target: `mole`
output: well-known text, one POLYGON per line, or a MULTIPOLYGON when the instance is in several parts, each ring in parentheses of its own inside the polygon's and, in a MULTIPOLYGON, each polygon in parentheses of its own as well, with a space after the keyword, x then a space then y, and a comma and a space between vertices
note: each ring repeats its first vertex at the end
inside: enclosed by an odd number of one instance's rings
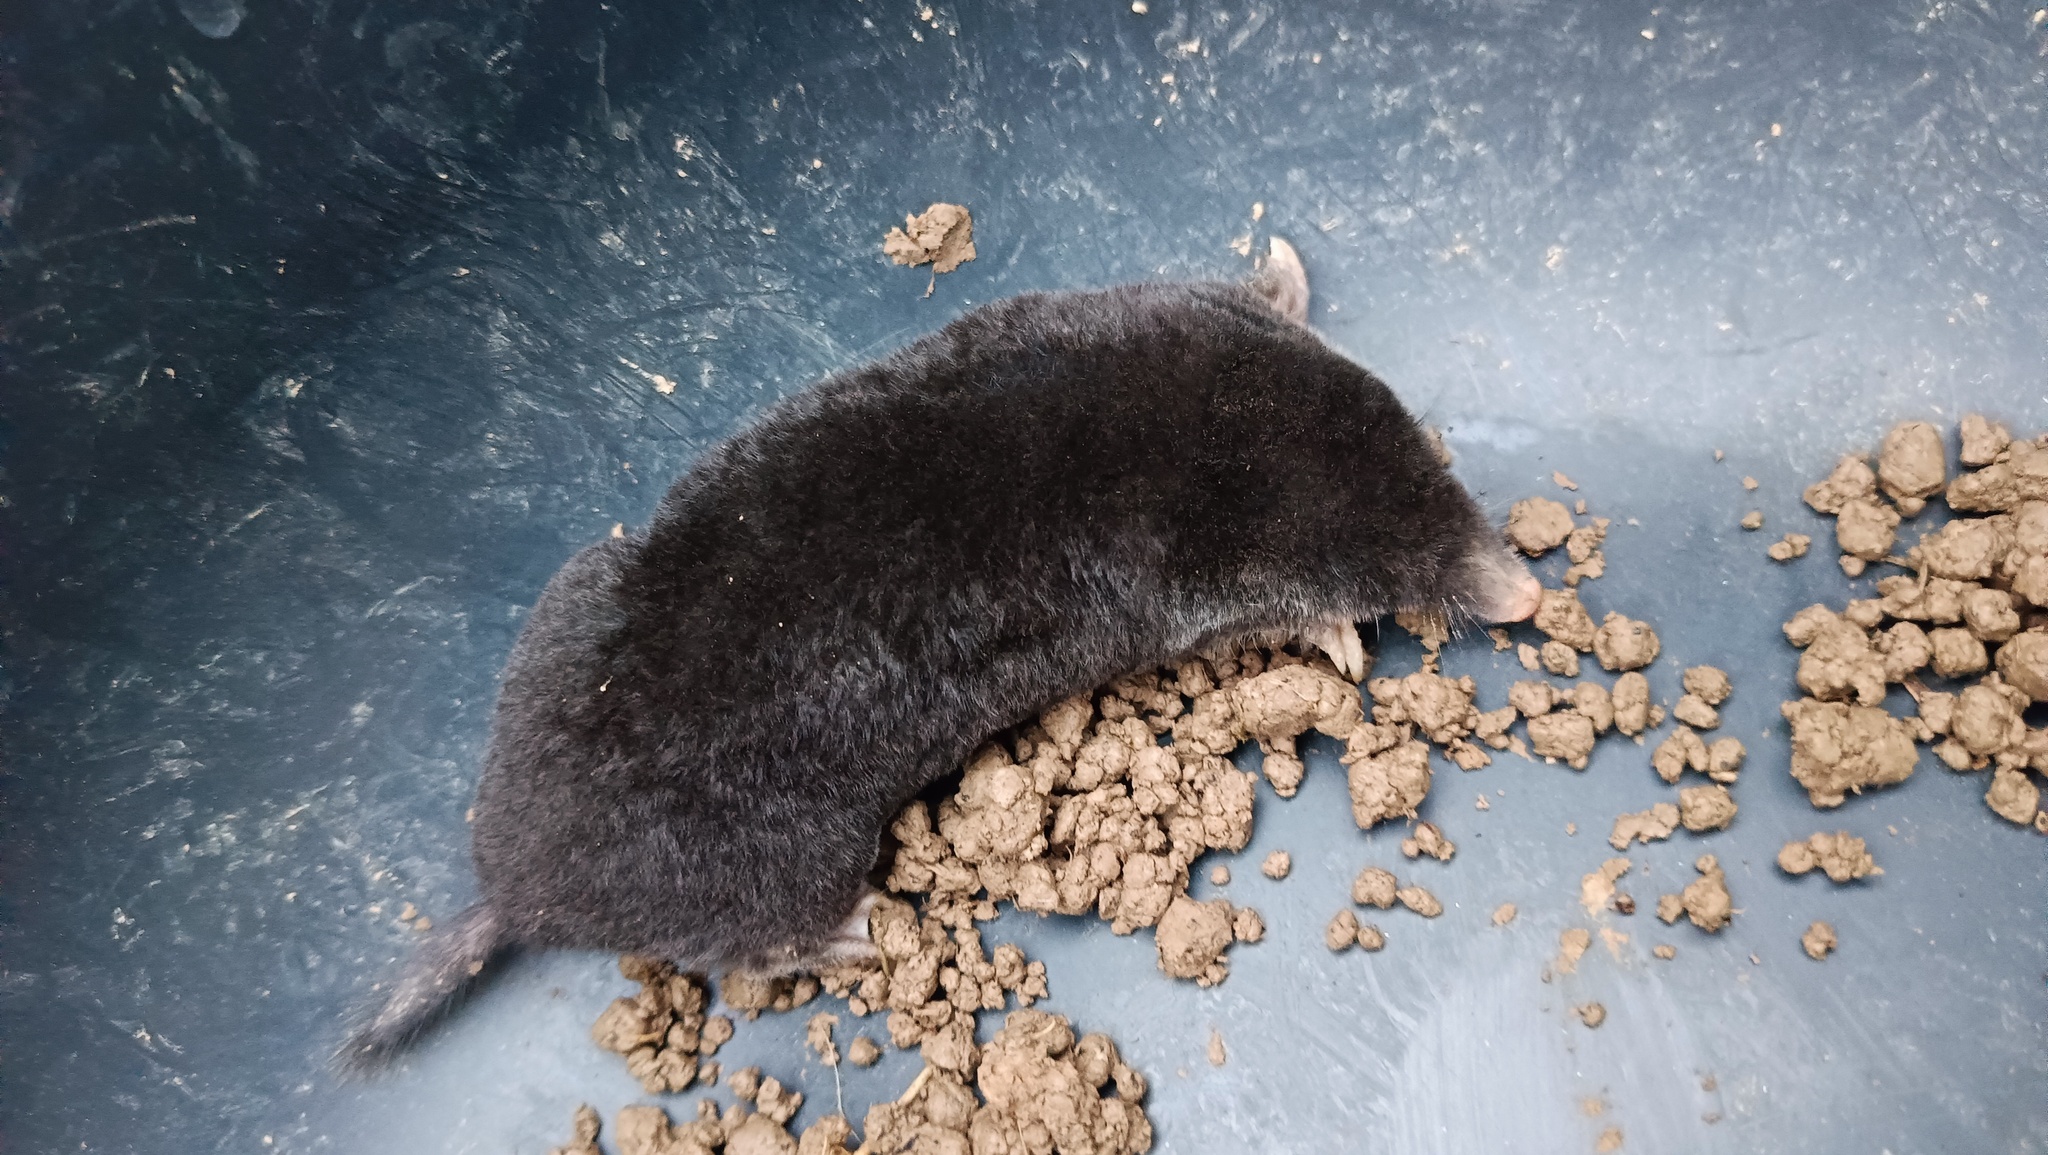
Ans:
POLYGON ((475 803, 472 843, 480 900, 431 931, 335 1057, 342 1071, 375 1070, 435 1021, 507 947, 581 948, 659 956, 685 970, 783 973, 872 956, 865 925, 884 829, 911 797, 957 768, 976 745, 1056 700, 1200 649, 1265 640, 1305 639, 1355 681, 1366 669, 1356 623, 1398 611, 1436 611, 1463 622, 1521 621, 1537 609, 1540 587, 1390 389, 1307 327, 1308 285, 1298 254, 1280 239, 1250 282, 1141 284, 1084 292, 1033 293, 977 308, 887 358, 819 380, 705 454, 667 491, 645 530, 585 547, 542 590, 503 674, 475 803))

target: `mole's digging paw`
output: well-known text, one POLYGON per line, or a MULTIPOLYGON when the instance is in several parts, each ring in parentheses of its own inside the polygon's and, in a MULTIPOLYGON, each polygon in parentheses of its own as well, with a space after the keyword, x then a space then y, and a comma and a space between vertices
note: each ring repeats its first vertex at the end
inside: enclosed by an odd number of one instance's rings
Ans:
POLYGON ((1269 253, 1251 282, 1253 288, 1285 319, 1299 325, 1306 325, 1308 320, 1309 289, 1304 267, 1297 252, 1287 241, 1275 236, 1270 239, 1269 253))
POLYGON ((1354 683, 1362 681, 1368 670, 1363 646, 1354 622, 1345 620, 1328 622, 1304 636, 1304 640, 1322 650, 1337 668, 1339 673, 1354 683))
POLYGON ((879 891, 867 890, 856 904, 852 913, 833 938, 824 945, 821 965, 830 966, 852 963, 881 962, 881 955, 870 934, 870 916, 880 896, 879 891))

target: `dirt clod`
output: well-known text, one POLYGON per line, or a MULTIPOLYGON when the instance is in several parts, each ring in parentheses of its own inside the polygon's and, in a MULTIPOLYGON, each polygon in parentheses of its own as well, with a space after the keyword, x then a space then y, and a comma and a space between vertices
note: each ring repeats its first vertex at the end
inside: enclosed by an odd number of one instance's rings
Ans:
POLYGON ((1355 914, 1350 909, 1342 909, 1332 918, 1325 928, 1324 942, 1327 948, 1333 952, 1341 952, 1348 949, 1356 943, 1359 927, 1359 923, 1355 914))
POLYGON ((1649 685, 1646 677, 1638 672, 1628 672, 1617 678, 1612 689, 1611 699, 1614 711, 1614 726, 1625 735, 1636 736, 1661 723, 1661 713, 1651 702, 1649 685))
POLYGON ((1877 470, 1881 487, 1887 495, 1895 499, 1927 498, 1941 491, 1945 483, 1945 452, 1941 435, 1932 425, 1921 421, 1906 421, 1895 426, 1883 437, 1877 470))
POLYGON ((1291 871, 1292 862, 1290 853, 1284 850, 1276 850, 1269 853, 1262 862, 1261 871, 1268 879, 1279 880, 1286 878, 1291 871))
POLYGON ((1160 969, 1171 977, 1194 979, 1204 986, 1214 985, 1228 974, 1228 966, 1221 956, 1235 939, 1233 906, 1225 899, 1202 902, 1181 895, 1174 898, 1157 925, 1156 940, 1160 969))
POLYGON ((1964 466, 1979 467, 1992 464, 2012 441, 2012 435, 2004 425, 1992 421, 1979 414, 1967 414, 1962 417, 1959 424, 1960 449, 1959 460, 1964 466))
POLYGON ((2035 824, 2040 813, 2040 790, 2023 771, 2008 767, 2000 767, 1995 772, 1984 800, 1994 813, 2007 820, 2023 826, 2035 824))
POLYGON ((600 1133, 602 1124, 598 1112, 588 1104, 581 1104, 574 1112, 573 1137, 569 1143, 551 1149, 548 1155, 601 1155, 601 1150, 596 1141, 600 1133))
POLYGON ((1551 963, 1551 969, 1558 974, 1575 974, 1579 962, 1591 945, 1591 934, 1586 928, 1572 927, 1559 933, 1559 952, 1551 963))
POLYGON ((1351 890, 1352 901, 1357 904, 1385 909, 1392 907, 1397 900, 1398 881, 1392 873, 1378 867, 1365 867, 1354 880, 1351 890))
POLYGON ((1818 512, 1831 515, 1838 514, 1847 502, 1855 499, 1876 497, 1877 476, 1870 468, 1866 457, 1860 454, 1850 454, 1842 457, 1827 478, 1808 487, 1803 496, 1806 503, 1818 512))
POLYGON ((1552 640, 1544 643, 1540 650, 1541 664, 1544 670, 1557 676, 1574 678, 1578 676, 1580 668, 1579 652, 1562 641, 1552 640))
POLYGON ((1579 652, 1593 651, 1597 628, 1574 590, 1545 589, 1531 623, 1554 641, 1564 644, 1579 652))
POLYGON ((816 1054, 825 1066, 836 1067, 842 1058, 832 1033, 840 1021, 838 1016, 828 1012, 819 1012, 811 1017, 806 1026, 806 1047, 816 1054))
POLYGON ((1700 730, 1716 729, 1720 723, 1719 713, 1714 707, 1695 695, 1689 693, 1682 696, 1673 707, 1672 714, 1679 721, 1700 730))
POLYGON ((1682 822, 1686 829, 1695 833, 1724 829, 1733 821, 1738 808, 1726 786, 1714 784, 1681 789, 1679 806, 1682 822))
POLYGON ((1776 860, 1779 868, 1789 874, 1800 875, 1820 868, 1834 883, 1843 883, 1864 877, 1883 873, 1869 853, 1863 839, 1843 831, 1832 833, 1817 832, 1806 839, 1788 842, 1780 851, 1776 860))
POLYGON ((598 1047, 625 1056, 627 1070, 649 1094, 672 1093, 686 1089, 697 1077, 700 1060, 710 1057, 731 1034, 731 1020, 706 1016, 710 996, 700 976, 680 974, 666 961, 631 955, 621 957, 618 964, 622 976, 641 985, 634 997, 614 999, 593 1025, 589 1034, 598 1047))
POLYGON ((1414 817, 1432 782, 1427 745, 1410 737, 1411 727, 1363 724, 1353 732, 1342 760, 1347 766, 1347 782, 1355 824, 1366 830, 1391 817, 1414 817))
POLYGON ((1652 753, 1652 767, 1665 782, 1675 784, 1687 769, 1704 773, 1709 765, 1710 749, 1698 735, 1688 727, 1678 726, 1652 753))
POLYGON ((1617 850, 1625 850, 1633 842, 1645 843, 1669 838, 1681 821, 1680 807, 1668 802, 1659 802, 1646 811, 1622 814, 1616 818, 1608 843, 1617 850))
POLYGON ((1683 672, 1682 683, 1686 692, 1700 699, 1708 706, 1718 706, 1732 694, 1732 685, 1725 671, 1713 666, 1702 665, 1688 668, 1683 672))
POLYGON ((1455 853, 1456 847, 1434 823, 1422 822, 1417 824, 1412 835, 1401 843, 1402 854, 1411 859, 1426 855, 1441 861, 1449 861, 1455 853))
POLYGON ((1612 671, 1633 671, 1649 665, 1660 653, 1660 642, 1654 630, 1645 622, 1628 618, 1616 612, 1608 612, 1593 640, 1593 649, 1603 668, 1612 671))
POLYGON ((1596 740, 1596 729, 1591 718, 1575 711, 1562 711, 1530 718, 1526 724, 1532 750, 1540 757, 1557 759, 1576 769, 1585 769, 1596 740))
POLYGON ((1806 699, 1785 703, 1780 711, 1792 726, 1791 775, 1808 791, 1810 800, 1816 807, 1829 808, 1840 805, 1849 793, 1905 781, 1914 771, 1917 759, 1912 732, 1902 721, 1875 707, 1806 699))
POLYGON ((1725 875, 1715 855, 1702 855, 1694 864, 1701 877, 1688 885, 1680 895, 1660 897, 1658 916, 1669 924, 1682 912, 1697 927, 1710 933, 1717 932, 1728 923, 1733 914, 1732 899, 1726 887, 1725 875), (1666 917, 1667 900, 1677 898, 1677 911, 1666 917))
POLYGON ((1617 880, 1629 871, 1631 864, 1628 858, 1618 857, 1606 860, 1599 869, 1582 876, 1579 901, 1589 915, 1595 915, 1607 908, 1615 896, 1617 880))
POLYGON ((1432 893, 1424 887, 1417 885, 1399 889, 1396 893, 1397 900, 1406 908, 1426 918, 1435 918, 1442 914, 1444 908, 1432 893))
POLYGON ((1808 956, 1817 961, 1824 960, 1830 952, 1836 948, 1838 941, 1835 930, 1829 922, 1815 920, 1801 936, 1801 945, 1808 956))
POLYGON ((884 239, 883 251, 896 264, 905 266, 932 265, 934 274, 948 273, 977 256, 973 241, 971 213, 964 206, 940 202, 931 205, 922 213, 906 216, 904 227, 891 229, 884 239))
POLYGON ((1511 507, 1507 528, 1508 537, 1520 549, 1531 556, 1538 556, 1565 542, 1574 527, 1571 511, 1561 503, 1539 496, 1520 500, 1511 507))
POLYGON ((1809 535, 1788 532, 1778 541, 1768 547, 1766 553, 1773 561, 1786 562, 1805 556, 1809 551, 1812 539, 1809 535))
POLYGON ((1896 528, 1901 520, 1899 510, 1875 498, 1858 498, 1845 503, 1837 514, 1836 536, 1842 554, 1868 562, 1882 560, 1890 551, 1895 541, 1896 528))

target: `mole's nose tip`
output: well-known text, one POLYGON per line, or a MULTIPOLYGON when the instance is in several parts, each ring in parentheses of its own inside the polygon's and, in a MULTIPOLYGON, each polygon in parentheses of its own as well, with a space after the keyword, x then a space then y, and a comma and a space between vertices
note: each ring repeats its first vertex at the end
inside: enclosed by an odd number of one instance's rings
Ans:
POLYGON ((1540 606, 1542 594, 1541 584, 1534 576, 1525 574, 1521 577, 1496 620, 1503 622, 1517 622, 1529 619, 1540 606))

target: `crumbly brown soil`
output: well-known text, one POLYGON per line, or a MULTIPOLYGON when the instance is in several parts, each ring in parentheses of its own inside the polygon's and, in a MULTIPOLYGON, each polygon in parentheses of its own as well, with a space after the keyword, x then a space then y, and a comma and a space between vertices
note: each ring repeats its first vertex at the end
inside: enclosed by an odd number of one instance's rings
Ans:
POLYGON ((1552 960, 1551 969, 1558 974, 1575 974, 1579 962, 1591 945, 1592 934, 1584 928, 1572 927, 1559 933, 1559 954, 1552 960))
POLYGON ((1386 909, 1394 905, 1398 888, 1398 881, 1392 873, 1378 867, 1365 867, 1352 883, 1351 896, 1354 903, 1386 909))
POLYGON ((1767 548, 1766 553, 1773 561, 1788 562, 1805 556, 1810 548, 1812 539, 1809 535, 1788 532, 1778 541, 1767 548))
POLYGON ((907 216, 903 227, 890 229, 883 242, 884 253, 897 264, 905 266, 932 265, 934 274, 948 273, 976 257, 971 214, 964 206, 941 202, 932 204, 922 213, 907 216))
MULTIPOLYGON (((1266 936, 1257 911, 1187 894, 1190 873, 1207 850, 1240 851, 1248 841, 1259 776, 1238 771, 1227 759, 1245 741, 1261 746, 1264 779, 1279 797, 1292 796, 1304 778, 1298 740, 1312 730, 1341 741, 1355 823, 1363 829, 1394 818, 1416 819, 1431 786, 1431 748, 1467 771, 1488 766, 1492 750, 1528 751, 1511 727, 1520 720, 1536 755, 1583 768, 1598 737, 1611 731, 1638 738, 1666 721, 1642 673, 1662 648, 1650 624, 1609 611, 1597 626, 1574 587, 1604 573, 1605 518, 1578 526, 1564 506, 1538 498, 1521 508, 1518 544, 1533 554, 1567 546, 1566 589, 1545 591, 1535 624, 1550 640, 1541 650, 1524 645, 1523 664, 1575 679, 1584 653, 1620 675, 1611 685, 1526 683, 1507 706, 1481 711, 1472 680, 1439 673, 1445 623, 1406 617, 1429 653, 1420 672, 1368 681, 1373 707, 1317 653, 1254 647, 1204 653, 1061 702, 974 753, 950 797, 908 805, 893 824, 889 891, 870 918, 879 965, 849 965, 815 978, 724 975, 724 1001, 747 1016, 805 1005, 822 987, 845 1000, 854 1018, 886 1012, 891 1043, 921 1049, 925 1067, 904 1097, 868 1112, 863 1150, 1123 1152, 1150 1145, 1143 1079, 1123 1065, 1104 1036, 1076 1039, 1064 1019, 1027 1008, 1046 993, 1045 970, 1012 945, 983 948, 980 928, 1005 900, 1026 911, 1099 917, 1120 934, 1151 926, 1162 972, 1208 985, 1226 977, 1230 947, 1266 936), (1016 1008, 989 1043, 976 1040, 976 1013, 1016 1008)), ((706 1016, 706 984, 646 959, 632 962, 642 992, 615 1004, 599 1027, 651 1092, 716 1081, 711 1055, 732 1032, 731 1020, 706 1016)), ((741 1104, 676 1125, 655 1108, 628 1108, 613 1129, 622 1153, 774 1152, 833 1155, 851 1147, 855 1129, 831 1115, 794 1137, 787 1128, 803 1097, 752 1069, 733 1074, 741 1104)), ((1705 744, 1693 730, 1713 728, 1729 687, 1722 671, 1700 666, 1686 672, 1680 766, 1731 783, 1743 757, 1740 742, 1705 744)), ((1444 907, 1429 890, 1368 867, 1352 888, 1359 904, 1439 917, 1444 907)), ((881 1049, 864 1033, 838 1043, 839 1015, 819 1012, 807 1023, 806 1046, 827 1065, 876 1063, 881 1049)), ((1616 823, 1616 847, 1665 835, 1701 805, 1664 803, 1616 823)), ((1726 922, 1726 886, 1703 864, 1701 880, 1672 900, 1708 930, 1726 922)), ((1326 928, 1330 949, 1383 949, 1386 935, 1347 909, 1326 928)), ((1456 849, 1435 823, 1416 821, 1401 845, 1406 856, 1450 860, 1456 849)), ((1635 909, 1613 886, 1629 861, 1617 858, 1594 874, 1596 909, 1635 909)), ((1573 971, 1592 938, 1576 927, 1561 936, 1556 970, 1573 971)), ((1975 617, 2019 635, 2028 627, 1982 598, 1975 617)), ((1272 878, 1286 877, 1289 856, 1275 851, 1261 867, 1272 878)), ((1681 793, 1717 801, 1731 798, 1719 784, 1681 793)), ((1506 903, 1492 917, 1501 926, 1516 916, 1506 903)), ((1607 929, 1610 950, 1627 940, 1607 929)))
POLYGON ((1517 502, 1511 507, 1507 530, 1510 540, 1522 551, 1532 556, 1540 555, 1565 542, 1575 527, 1571 511, 1561 503, 1542 497, 1532 497, 1517 502))
POLYGON ((1881 445, 1877 474, 1882 491, 1894 500, 1927 498, 1940 491, 1945 483, 1945 451, 1940 433, 1930 424, 1918 420, 1899 423, 1886 434, 1881 445))
MULTIPOLYGON (((924 895, 925 907, 953 920, 992 918, 996 901, 1041 914, 1095 914, 1121 935, 1159 923, 1186 893, 1192 862, 1208 850, 1239 851, 1249 839, 1257 777, 1232 767, 1226 756, 1249 739, 1264 749, 1269 785, 1285 796, 1301 781, 1295 742, 1311 729, 1349 742, 1350 771, 1363 820, 1414 812, 1429 788, 1427 749, 1406 726, 1366 727, 1359 692, 1322 658, 1251 648, 1189 657, 1175 666, 1121 678, 1101 691, 1055 703, 1034 722, 975 753, 955 794, 932 812, 920 802, 907 807, 891 830, 899 844, 889 885, 897 893, 924 895)), ((1227 959, 1207 953, 1228 947, 1235 911, 1185 904, 1161 945, 1161 965, 1177 975, 1212 984, 1227 974, 1227 959)))
POLYGON ((1182 893, 1173 899, 1158 925, 1155 937, 1160 969, 1170 977, 1196 980, 1200 985, 1209 986, 1221 981, 1229 972, 1222 956, 1236 938, 1235 908, 1226 899, 1199 902, 1182 893))
POLYGON ((1824 960, 1830 952, 1834 950, 1838 944, 1836 932, 1831 923, 1815 920, 1801 937, 1801 945, 1808 956, 1817 961, 1824 960))
MULTIPOLYGON (((1077 1155, 1135 1155, 1150 1148, 1153 1133, 1141 1105, 1147 1089, 1144 1078, 1122 1061, 1109 1038, 1098 1033, 1077 1038, 1064 1017, 1035 1010, 1013 1011, 968 1071, 956 1072, 928 1064, 899 1099, 875 1104, 866 1114, 862 1152, 942 1151, 965 1152, 1055 1151, 1077 1155)), ((695 1118, 677 1124, 658 1106, 630 1106, 621 1110, 612 1130, 621 1155, 848 1155, 853 1129, 843 1117, 828 1114, 794 1137, 787 1128, 803 1098, 749 1067, 729 1080, 738 1102, 722 1113, 711 1099, 701 1100, 695 1118)), ((578 1136, 595 1135, 594 1121, 578 1114, 578 1136)))
POLYGON ((569 1143, 549 1149, 549 1155, 602 1155, 597 1139, 601 1131, 601 1118, 596 1110, 586 1103, 576 1109, 573 1122, 573 1137, 569 1143))
POLYGON ((1360 924, 1355 914, 1350 909, 1342 909, 1332 918, 1325 928, 1324 942, 1327 948, 1335 953, 1349 949, 1356 942, 1360 924))
POLYGON ((1660 896, 1657 916, 1668 925, 1682 916, 1687 917, 1695 926, 1710 933, 1717 932, 1728 923, 1733 913, 1732 899, 1726 887, 1725 875, 1715 855, 1704 855, 1695 861, 1695 868, 1701 877, 1687 886, 1681 894, 1660 896))
POLYGON ((1593 651, 1597 629, 1575 590, 1545 589, 1542 594, 1539 606, 1530 623, 1555 641, 1582 653, 1593 651))
POLYGON ((1593 640, 1593 649, 1603 668, 1612 671, 1632 671, 1648 666, 1659 654, 1661 646, 1655 631, 1646 623, 1609 611, 1593 640))
POLYGON ((1869 853, 1864 840, 1843 831, 1833 833, 1817 832, 1806 839, 1788 842, 1780 851, 1776 860, 1779 868, 1789 874, 1800 875, 1820 868, 1832 882, 1841 883, 1883 873, 1869 853))
MULTIPOLYGON (((1603 546, 1611 521, 1604 517, 1594 517, 1589 525, 1576 527, 1565 541, 1570 563, 1562 578, 1566 586, 1575 588, 1584 580, 1597 579, 1605 576, 1606 562, 1603 546)), ((1584 513, 1584 501, 1577 512, 1584 513)))
POLYGON ((846 1048, 846 1060, 857 1067, 865 1068, 871 1067, 879 1061, 883 1053, 879 1045, 869 1037, 862 1035, 856 1037, 846 1048))
POLYGON ((1848 794, 1902 782, 1914 772, 1917 756, 1910 727, 1876 707, 1819 701, 1809 698, 1786 703, 1780 710, 1792 726, 1791 771, 1816 807, 1829 808, 1841 805, 1848 794))
POLYGON ((1809 504, 1838 518, 1837 533, 1852 577, 1865 563, 1884 562, 1907 570, 1879 577, 1874 598, 1849 601, 1839 612, 1816 604, 1786 623, 1787 639, 1803 649, 1797 679, 1808 697, 1783 707, 1794 732, 1793 771, 1817 806, 1838 806, 1848 793, 1901 781, 1913 771, 1916 741, 1933 744, 1938 760, 1958 772, 1992 771, 1985 802, 2001 818, 2047 830, 2035 777, 2048 775, 2048 731, 2029 729, 2021 716, 2031 703, 2048 701, 2048 523, 2048 438, 2014 439, 2009 429, 1977 414, 1960 422, 1962 473, 1948 478, 1940 430, 1924 422, 1904 422, 1885 434, 1874 472, 1860 455, 1846 456, 1829 478, 1808 488, 1809 504), (1918 530, 1916 543, 1901 551, 1898 540, 1933 502, 1944 502, 1953 517, 1940 526, 1918 530), (1918 702, 1918 718, 1896 719, 1881 709, 1886 689, 1902 683, 1918 702), (1927 688, 1922 672, 1963 684, 1952 690, 1927 688))
POLYGON ((1396 890, 1396 897, 1401 905, 1425 918, 1435 918, 1442 914, 1444 908, 1438 899, 1427 889, 1418 884, 1396 890))
POLYGON ((601 1048, 625 1056, 628 1071, 649 1094, 680 1092, 690 1086, 698 1077, 701 1062, 710 1058, 733 1034, 733 1022, 724 1016, 706 1016, 710 996, 701 977, 678 973, 671 964, 647 956, 622 956, 618 964, 622 976, 641 985, 635 996, 615 999, 591 1027, 591 1039, 601 1048))
POLYGON ((1598 736, 1592 719, 1575 711, 1551 713, 1529 719, 1526 724, 1532 750, 1537 756, 1564 762, 1573 769, 1585 769, 1598 736))
POLYGON ((1724 785, 1715 784, 1681 789, 1679 806, 1682 823, 1688 831, 1698 833, 1726 828, 1735 818, 1738 808, 1730 792, 1724 785))
POLYGON ((1675 784, 1686 771, 1698 772, 1723 785, 1733 784, 1737 780, 1747 752, 1740 740, 1730 737, 1707 743, 1688 727, 1680 725, 1652 753, 1652 767, 1665 782, 1675 784))
POLYGON ((1411 859, 1427 856, 1443 861, 1449 861, 1456 852, 1455 844, 1443 835, 1441 831, 1434 823, 1420 822, 1415 827, 1412 835, 1402 841, 1401 848, 1403 855, 1411 859))
POLYGON ((1623 856, 1606 860, 1598 870, 1582 876, 1579 901, 1589 915, 1596 915, 1611 904, 1616 894, 1616 883, 1631 867, 1631 861, 1623 856))
POLYGON ((1608 842, 1617 850, 1625 850, 1633 842, 1648 842, 1668 839, 1680 823, 1680 812, 1677 806, 1669 802, 1658 802, 1645 811, 1621 814, 1616 819, 1608 842))

